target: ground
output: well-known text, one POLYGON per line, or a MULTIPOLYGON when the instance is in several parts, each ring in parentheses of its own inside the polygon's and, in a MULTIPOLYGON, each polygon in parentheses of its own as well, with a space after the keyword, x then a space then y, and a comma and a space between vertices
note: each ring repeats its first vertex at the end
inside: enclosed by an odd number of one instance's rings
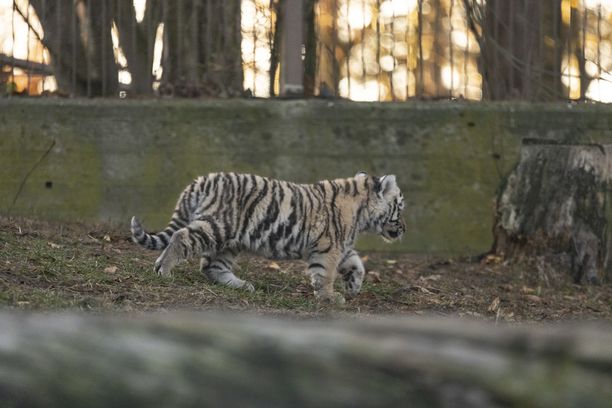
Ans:
POLYGON ((392 253, 362 253, 368 273, 361 293, 342 307, 324 307, 315 301, 301 262, 275 262, 251 256, 240 257, 237 275, 252 282, 257 289, 253 294, 209 284, 199 272, 197 262, 192 262, 179 266, 171 279, 157 276, 152 269, 157 253, 143 249, 130 241, 128 231, 105 225, 90 225, 75 223, 50 223, 27 219, 0 217, 0 307, 7 309, 48 310, 70 310, 126 312, 217 309, 246 310, 258 313, 309 316, 332 313, 349 314, 378 314, 399 313, 409 315, 427 314, 461 316, 498 321, 521 322, 579 319, 612 319, 612 285, 588 286, 576 285, 538 264, 509 265, 499 259, 490 257, 477 261, 474 257, 449 259, 441 257, 392 253))

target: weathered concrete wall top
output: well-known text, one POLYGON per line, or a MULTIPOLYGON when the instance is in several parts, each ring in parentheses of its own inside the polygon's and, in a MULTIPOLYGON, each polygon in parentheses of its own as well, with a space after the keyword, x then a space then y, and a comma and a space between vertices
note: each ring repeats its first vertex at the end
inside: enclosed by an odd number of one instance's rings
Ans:
POLYGON ((486 250, 490 245, 494 195, 503 178, 516 162, 521 138, 529 137, 588 142, 612 142, 612 108, 604 105, 549 105, 445 103, 408 103, 388 104, 327 101, 252 101, 240 100, 206 101, 41 100, 12 98, 0 100, 0 213, 55 219, 100 220, 122 223, 127 229, 130 215, 138 214, 150 229, 161 228, 168 219, 178 194, 193 177, 213 171, 249 172, 300 182, 353 175, 359 169, 374 174, 396 173, 407 200, 406 219, 409 231, 401 244, 386 246, 377 239, 364 239, 360 243, 362 247, 420 252, 471 253, 486 250), (31 170, 20 194, 12 205, 21 184, 31 170), (50 152, 41 159, 53 143, 50 152))

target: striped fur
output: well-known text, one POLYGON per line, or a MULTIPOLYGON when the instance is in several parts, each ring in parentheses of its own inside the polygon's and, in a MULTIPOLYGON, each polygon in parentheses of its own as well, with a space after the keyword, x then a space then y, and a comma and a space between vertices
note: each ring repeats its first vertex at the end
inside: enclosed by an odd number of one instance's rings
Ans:
POLYGON ((361 172, 352 178, 323 181, 313 184, 298 184, 246 174, 214 173, 196 179, 181 194, 169 224, 163 231, 152 234, 146 233, 139 221, 134 217, 131 224, 133 240, 148 249, 163 251, 155 263, 155 270, 162 275, 169 275, 174 266, 181 261, 197 257, 201 257, 201 269, 210 280, 233 287, 254 290, 252 285, 236 277, 232 271, 233 261, 238 252, 246 251, 274 259, 305 259, 308 263, 308 271, 317 296, 322 299, 341 302, 344 297, 334 292, 333 286, 337 271, 342 275, 347 294, 355 295, 359 292, 365 271, 358 255, 352 248, 360 232, 368 231, 380 234, 385 240, 390 241, 400 238, 405 228, 401 215, 404 204, 402 195, 394 176, 373 177, 361 172))

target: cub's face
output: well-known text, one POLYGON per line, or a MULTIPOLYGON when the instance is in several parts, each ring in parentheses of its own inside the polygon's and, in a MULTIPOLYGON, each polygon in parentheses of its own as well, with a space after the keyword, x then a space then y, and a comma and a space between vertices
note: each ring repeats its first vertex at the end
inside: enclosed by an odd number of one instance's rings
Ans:
POLYGON ((390 242, 400 239, 405 231, 405 223, 402 217, 402 213, 405 205, 403 195, 396 182, 394 175, 384 176, 380 178, 383 205, 384 209, 380 234, 385 241, 390 242))
POLYGON ((405 205, 403 195, 397 183, 395 175, 388 175, 378 178, 374 176, 374 186, 370 195, 370 230, 381 235, 384 240, 388 242, 392 242, 400 239, 405 231, 405 223, 402 217, 402 213, 405 205))
POLYGON ((397 187, 397 192, 386 197, 385 200, 387 207, 387 217, 382 227, 381 235, 385 240, 390 242, 401 238, 405 230, 405 223, 402 217, 402 213, 404 208, 404 200, 401 191, 397 187))

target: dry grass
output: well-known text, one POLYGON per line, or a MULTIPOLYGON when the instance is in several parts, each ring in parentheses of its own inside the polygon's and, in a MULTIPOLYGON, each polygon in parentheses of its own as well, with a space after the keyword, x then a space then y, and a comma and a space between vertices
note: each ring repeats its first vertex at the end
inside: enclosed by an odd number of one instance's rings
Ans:
MULTIPOLYGON (((153 274, 152 266, 157 254, 140 248, 129 241, 128 231, 103 225, 59 224, 23 219, 0 218, 0 306, 6 309, 51 310, 65 309, 91 311, 133 312, 187 309, 191 310, 216 309, 251 310, 259 313, 310 316, 330 313, 330 309, 318 305, 312 294, 301 262, 273 262, 255 257, 241 257, 236 274, 255 283, 256 292, 247 293, 209 284, 199 272, 195 262, 183 265, 176 270, 173 278, 166 279, 153 274)), ((509 266, 494 262, 489 264, 467 260, 400 254, 369 253, 364 256, 369 274, 361 294, 341 308, 333 308, 333 313, 354 314, 373 314, 386 313, 455 315, 502 321, 550 321, 570 319, 610 319, 612 315, 612 285, 582 286, 574 285, 537 265, 509 266)))

